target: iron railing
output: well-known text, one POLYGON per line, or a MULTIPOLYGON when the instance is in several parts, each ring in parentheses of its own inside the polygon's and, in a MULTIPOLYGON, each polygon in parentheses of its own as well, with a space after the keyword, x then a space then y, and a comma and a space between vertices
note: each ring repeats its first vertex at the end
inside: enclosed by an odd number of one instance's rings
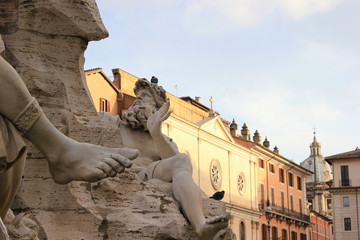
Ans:
POLYGON ((310 216, 306 214, 299 212, 293 211, 287 208, 280 206, 275 205, 271 205, 271 211, 273 211, 280 214, 294 218, 295 218, 308 222, 310 222, 310 216))

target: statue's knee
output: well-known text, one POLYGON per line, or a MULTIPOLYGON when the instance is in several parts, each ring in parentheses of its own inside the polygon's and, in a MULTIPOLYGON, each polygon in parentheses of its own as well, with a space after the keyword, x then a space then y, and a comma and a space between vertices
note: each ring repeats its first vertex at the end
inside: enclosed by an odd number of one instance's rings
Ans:
POLYGON ((189 158, 187 154, 183 153, 180 153, 177 155, 179 159, 188 159, 189 158))
POLYGON ((183 153, 179 153, 178 155, 177 162, 177 167, 180 168, 185 168, 191 171, 192 171, 192 166, 191 161, 188 155, 187 155, 183 153))

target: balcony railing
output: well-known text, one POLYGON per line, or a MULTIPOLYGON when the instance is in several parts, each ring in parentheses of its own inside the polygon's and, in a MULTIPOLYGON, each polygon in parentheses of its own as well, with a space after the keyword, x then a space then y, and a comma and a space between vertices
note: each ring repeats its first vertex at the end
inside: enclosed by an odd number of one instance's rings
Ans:
POLYGON ((342 186, 351 186, 351 184, 350 179, 340 179, 339 181, 339 185, 342 186))
POLYGON ((282 214, 286 216, 293 217, 291 218, 295 218, 308 222, 310 222, 310 216, 303 213, 298 212, 290 210, 290 209, 284 207, 273 205, 271 207, 271 211, 282 214))

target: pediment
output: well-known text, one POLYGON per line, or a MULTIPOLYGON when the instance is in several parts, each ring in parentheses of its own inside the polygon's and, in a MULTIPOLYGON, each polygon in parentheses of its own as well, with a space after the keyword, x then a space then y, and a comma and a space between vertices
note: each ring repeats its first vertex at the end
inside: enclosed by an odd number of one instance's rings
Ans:
POLYGON ((229 131, 222 121, 220 117, 216 116, 217 117, 209 117, 197 123, 200 129, 212 135, 222 139, 230 142, 234 142, 234 140, 231 135, 229 131))

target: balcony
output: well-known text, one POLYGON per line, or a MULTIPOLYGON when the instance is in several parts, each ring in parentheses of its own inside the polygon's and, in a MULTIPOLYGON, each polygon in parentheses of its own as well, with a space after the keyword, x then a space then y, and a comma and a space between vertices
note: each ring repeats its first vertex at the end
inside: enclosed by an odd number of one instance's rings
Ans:
POLYGON ((339 182, 339 186, 351 186, 351 184, 350 179, 340 179, 339 182))
POLYGON ((288 217, 295 220, 295 221, 298 220, 304 221, 308 223, 310 222, 310 216, 302 213, 293 211, 287 208, 282 207, 280 206, 272 205, 271 207, 271 211, 269 212, 280 214, 283 216, 288 217))

